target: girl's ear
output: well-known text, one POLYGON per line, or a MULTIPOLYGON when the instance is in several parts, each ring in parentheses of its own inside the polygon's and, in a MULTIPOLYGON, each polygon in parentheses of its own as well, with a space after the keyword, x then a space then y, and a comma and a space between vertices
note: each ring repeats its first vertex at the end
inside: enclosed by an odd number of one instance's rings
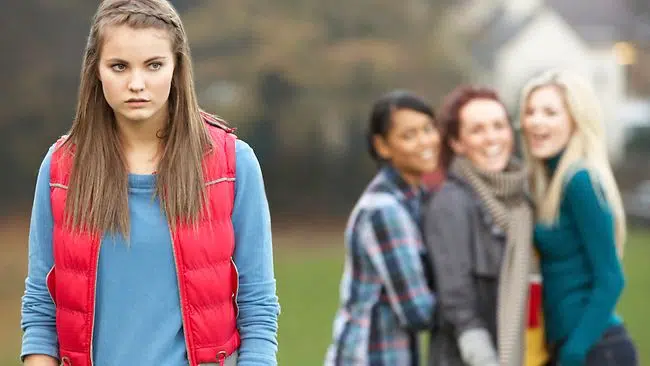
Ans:
POLYGON ((386 160, 390 160, 392 156, 392 152, 386 140, 383 136, 377 134, 373 136, 373 145, 377 154, 381 159, 386 160))

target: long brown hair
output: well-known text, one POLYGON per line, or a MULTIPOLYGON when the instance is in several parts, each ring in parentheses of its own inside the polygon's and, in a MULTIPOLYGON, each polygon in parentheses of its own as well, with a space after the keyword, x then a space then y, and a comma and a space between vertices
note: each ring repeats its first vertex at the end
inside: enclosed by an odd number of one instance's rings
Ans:
POLYGON ((69 151, 74 153, 74 161, 70 178, 66 206, 66 222, 71 228, 96 232, 121 232, 127 239, 129 232, 128 184, 128 172, 119 138, 113 111, 105 99, 98 75, 98 64, 106 27, 124 25, 138 29, 147 28, 165 29, 169 34, 175 59, 175 65, 169 99, 169 117, 167 126, 159 134, 163 141, 164 146, 157 170, 156 194, 160 197, 163 209, 172 228, 179 222, 196 222, 206 198, 202 169, 202 159, 207 149, 211 147, 211 140, 202 120, 195 91, 188 39, 178 13, 167 0, 104 0, 100 4, 92 22, 83 60, 76 115, 65 145, 69 151))

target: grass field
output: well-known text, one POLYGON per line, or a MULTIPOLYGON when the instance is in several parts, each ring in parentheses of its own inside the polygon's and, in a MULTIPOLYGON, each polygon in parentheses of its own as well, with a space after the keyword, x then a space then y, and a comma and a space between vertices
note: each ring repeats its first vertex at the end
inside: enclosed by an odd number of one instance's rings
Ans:
MULTIPOLYGON (((280 346, 279 365, 317 365, 322 364, 323 355, 331 339, 331 326, 332 318, 337 306, 338 286, 343 265, 342 258, 341 241, 338 234, 321 235, 305 238, 313 246, 313 250, 277 248, 276 253, 276 273, 282 312, 280 319, 279 342, 280 346)), ((627 276, 626 287, 619 309, 640 352, 641 361, 640 365, 650 364, 650 317, 648 316, 650 287, 650 231, 637 231, 632 232, 626 248, 625 271, 627 276)), ((299 235, 276 236, 276 243, 289 242, 300 240, 299 235)))
MULTIPOLYGON (((322 364, 323 357, 331 336, 331 323, 338 301, 338 288, 342 267, 342 239, 340 225, 315 225, 311 228, 303 226, 289 230, 277 230, 274 235, 276 272, 280 300, 282 307, 279 335, 280 352, 278 357, 280 365, 297 366, 322 364)), ((26 229, 24 225, 0 229, 3 250, 0 259, 0 276, 2 283, 0 290, 0 366, 19 366, 17 359, 20 347, 19 309, 26 263, 26 229)), ((650 288, 650 231, 632 231, 626 251, 625 269, 627 276, 627 286, 619 310, 623 316, 641 354, 641 364, 650 363, 650 319, 647 315, 648 308, 647 295, 650 288)))

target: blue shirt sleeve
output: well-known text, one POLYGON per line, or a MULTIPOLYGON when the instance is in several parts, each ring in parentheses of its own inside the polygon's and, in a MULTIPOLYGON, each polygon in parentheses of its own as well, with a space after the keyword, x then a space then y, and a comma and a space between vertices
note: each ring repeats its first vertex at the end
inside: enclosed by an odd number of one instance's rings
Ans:
POLYGON ((561 365, 581 365, 592 345, 596 343, 608 326, 608 321, 618 301, 624 286, 624 277, 616 248, 614 218, 612 213, 598 187, 594 185, 587 170, 581 168, 568 182, 565 193, 569 211, 578 228, 579 234, 584 247, 584 251, 593 271, 593 283, 589 301, 576 328, 572 331, 563 347, 560 358, 561 365))
POLYGON ((58 342, 55 324, 55 307, 46 285, 46 276, 53 266, 54 261, 52 247, 53 218, 51 209, 49 179, 50 181, 50 165, 53 149, 51 147, 41 164, 38 174, 32 210, 29 233, 28 254, 28 271, 25 283, 25 292, 22 298, 21 319, 21 327, 23 331, 21 358, 33 354, 43 354, 58 358, 58 342))
POLYGON ((236 141, 236 171, 235 198, 232 219, 235 236, 235 247, 234 260, 239 272, 239 290, 237 299, 239 314, 237 322, 242 341, 239 353, 238 365, 277 365, 277 321, 280 309, 276 292, 274 273, 270 213, 260 166, 251 147, 241 140, 236 141))

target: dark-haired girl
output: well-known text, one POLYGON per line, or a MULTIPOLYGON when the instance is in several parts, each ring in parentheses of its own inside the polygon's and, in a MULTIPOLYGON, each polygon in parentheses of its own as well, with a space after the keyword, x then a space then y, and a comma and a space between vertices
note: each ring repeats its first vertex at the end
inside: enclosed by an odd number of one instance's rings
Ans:
POLYGON ((425 253, 419 225, 422 177, 437 167, 440 138, 432 108, 421 98, 405 91, 394 91, 380 98, 373 106, 369 121, 367 140, 371 157, 380 164, 379 170, 358 201, 351 214, 345 231, 346 259, 340 290, 341 302, 334 322, 333 341, 327 352, 325 365, 417 365, 418 357, 416 331, 429 328, 435 301, 429 286, 423 257, 425 253))

